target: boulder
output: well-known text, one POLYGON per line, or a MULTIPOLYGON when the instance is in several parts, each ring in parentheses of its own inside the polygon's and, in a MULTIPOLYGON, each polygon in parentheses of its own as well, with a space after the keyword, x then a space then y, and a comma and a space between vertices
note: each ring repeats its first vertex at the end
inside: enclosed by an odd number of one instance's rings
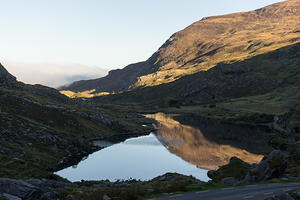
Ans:
POLYGON ((57 181, 53 180, 45 179, 30 179, 26 180, 26 182, 38 187, 43 188, 48 188, 46 189, 55 188, 68 188, 66 187, 73 188, 77 186, 74 184, 62 182, 57 181))
POLYGON ((25 197, 34 196, 34 195, 38 190, 38 188, 26 182, 21 180, 17 180, 6 178, 1 178, 0 181, 0 192, 3 193, 9 194, 24 199, 25 197))
POLYGON ((296 191, 295 190, 292 194, 292 198, 293 197, 296 199, 300 199, 300 190, 296 191))
POLYGON ((237 180, 233 177, 225 177, 227 178, 222 179, 221 183, 227 186, 235 186, 239 184, 239 181, 237 180))
POLYGON ((152 181, 157 181, 161 182, 166 181, 179 182, 187 184, 192 184, 201 182, 199 180, 191 176, 187 176, 175 173, 167 173, 161 176, 159 176, 151 180, 152 181))
POLYGON ((5 194, 0 194, 0 198, 2 198, 10 200, 23 200, 20 198, 9 194, 3 193, 5 194))
POLYGON ((59 194, 56 192, 51 191, 47 192, 41 195, 40 200, 58 200, 59 198, 59 194))
POLYGON ((292 198, 289 194, 285 193, 285 194, 278 195, 271 197, 265 198, 265 200, 294 200, 294 198, 292 198))
POLYGON ((256 182, 268 180, 275 178, 279 178, 283 176, 287 167, 287 155, 282 152, 278 150, 274 150, 266 157, 253 169, 250 172, 242 182, 256 182))
POLYGON ((215 182, 222 182, 230 184, 238 184, 235 182, 237 182, 245 178, 246 176, 250 171, 250 169, 251 165, 243 161, 236 157, 232 157, 230 160, 229 164, 222 166, 217 170, 216 171, 212 170, 208 172, 208 177, 212 179, 215 182))
POLYGON ((18 180, 6 178, 0 178, 0 193, 2 193, 2 196, 6 197, 6 198, 15 200, 19 199, 26 200, 34 200, 38 199, 43 200, 57 200, 59 197, 58 193, 54 192, 53 189, 56 185, 57 187, 58 182, 54 181, 51 182, 49 179, 48 184, 46 180, 43 181, 35 179, 31 179, 29 182, 22 180, 18 180))

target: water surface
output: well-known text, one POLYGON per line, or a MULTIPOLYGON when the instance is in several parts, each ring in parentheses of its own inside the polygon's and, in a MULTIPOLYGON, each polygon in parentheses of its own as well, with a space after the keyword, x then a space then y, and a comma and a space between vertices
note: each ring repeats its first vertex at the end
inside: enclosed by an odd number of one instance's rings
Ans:
POLYGON ((235 156, 249 163, 258 163, 263 157, 263 155, 257 154, 256 150, 266 148, 263 139, 263 133, 253 128, 228 125, 214 121, 206 120, 200 120, 193 118, 188 118, 184 120, 185 124, 181 123, 175 119, 173 115, 167 115, 162 113, 159 113, 146 116, 155 120, 159 123, 156 125, 157 129, 155 134, 128 139, 126 141, 116 144, 106 141, 97 141, 93 144, 105 148, 92 154, 87 158, 82 161, 75 167, 70 167, 60 171, 57 174, 72 181, 89 180, 105 180, 107 179, 111 181, 132 179, 143 180, 149 180, 169 172, 173 172, 187 175, 191 175, 203 181, 208 181, 207 170, 216 169, 228 163, 231 157, 235 156), (186 125, 190 123, 193 125, 186 125))
MULTIPOLYGON (((169 152, 159 141, 154 134, 149 134, 151 135, 128 139, 124 142, 110 146, 92 154, 86 159, 78 164, 76 168, 72 167, 67 168, 56 173, 57 174, 71 181, 90 180, 105 180, 107 179, 111 181, 132 179, 149 180, 169 172, 174 172, 186 175, 192 175, 197 178, 204 181, 208 181, 207 170, 201 169, 185 161, 176 155, 169 152)), ((105 142, 98 142, 101 144, 108 144, 105 142)))

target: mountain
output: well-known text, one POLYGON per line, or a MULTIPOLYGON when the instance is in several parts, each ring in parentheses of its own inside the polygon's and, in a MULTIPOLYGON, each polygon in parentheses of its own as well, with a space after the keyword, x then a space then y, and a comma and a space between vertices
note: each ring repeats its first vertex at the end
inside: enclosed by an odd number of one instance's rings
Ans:
POLYGON ((92 140, 102 138, 109 140, 111 139, 119 141, 127 137, 144 134, 147 130, 141 125, 145 123, 145 119, 139 122, 141 117, 133 113, 118 112, 111 108, 102 108, 95 105, 88 104, 81 100, 73 100, 61 94, 55 89, 39 85, 30 85, 19 82, 0 64, 0 173, 0 177, 15 178, 57 178, 52 172, 78 163, 81 158, 98 149, 92 144, 92 140))
POLYGON ((92 91, 93 94, 104 92, 121 92, 130 90, 141 87, 155 86, 175 81, 185 76, 197 73, 203 71, 208 71, 221 64, 230 64, 240 62, 298 43, 300 40, 300 1, 296 0, 290 0, 275 4, 253 11, 205 18, 172 35, 149 59, 143 62, 132 64, 122 69, 110 71, 106 77, 92 80, 74 82, 74 83, 67 87, 59 88, 62 90, 68 90, 76 92, 92 91))
POLYGON ((199 102, 203 103, 219 101, 228 99, 261 95, 272 92, 276 94, 276 90, 282 90, 276 95, 284 95, 285 91, 291 95, 285 95, 286 100, 293 98, 297 99, 297 95, 300 88, 300 42, 293 45, 281 48, 277 50, 241 61, 228 64, 220 63, 215 67, 207 71, 201 71, 194 74, 185 76, 175 81, 168 83, 150 87, 144 87, 114 95, 110 95, 94 98, 94 101, 98 101, 109 103, 134 102, 134 103, 160 105, 171 99, 181 102, 182 106, 191 102, 199 102))
POLYGON ((8 72, 2 65, 0 62, 0 86, 7 87, 12 84, 16 83, 16 78, 12 75, 9 73, 8 72))

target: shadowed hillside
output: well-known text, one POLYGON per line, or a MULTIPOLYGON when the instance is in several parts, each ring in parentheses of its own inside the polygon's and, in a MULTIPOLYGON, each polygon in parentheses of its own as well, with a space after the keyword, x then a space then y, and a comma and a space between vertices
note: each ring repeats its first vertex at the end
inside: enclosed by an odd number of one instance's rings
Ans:
POLYGON ((140 116, 133 114, 130 115, 131 121, 126 119, 126 113, 118 112, 110 109, 100 108, 86 104, 80 100, 73 100, 61 94, 57 90, 39 85, 29 85, 16 81, 15 77, 8 73, 4 67, 0 64, 0 162, 0 177, 19 178, 30 178, 34 177, 45 178, 56 178, 52 173, 56 170, 75 164, 81 160, 81 158, 98 149, 92 145, 91 139, 113 137, 117 140, 121 140, 127 137, 144 134, 148 129, 141 126, 144 121, 139 123, 138 121, 142 120, 140 116))
POLYGON ((94 99, 109 103, 114 102, 122 103, 123 102, 132 102, 145 104, 162 105, 170 98, 175 99, 183 103, 188 103, 191 101, 197 101, 202 103, 246 96, 258 95, 267 93, 278 88, 287 88, 291 89, 293 87, 300 88, 299 84, 300 62, 300 43, 291 46, 285 47, 269 53, 253 57, 244 61, 227 64, 222 63, 215 67, 207 71, 202 71, 195 74, 186 76, 173 82, 152 87, 141 88, 119 94, 105 96, 94 99))

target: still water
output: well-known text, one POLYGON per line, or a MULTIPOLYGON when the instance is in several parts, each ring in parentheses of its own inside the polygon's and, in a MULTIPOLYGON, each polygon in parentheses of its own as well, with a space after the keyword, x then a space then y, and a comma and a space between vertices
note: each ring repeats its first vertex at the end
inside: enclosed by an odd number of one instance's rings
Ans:
POLYGON ((149 180, 163 174, 170 172, 175 172, 187 175, 192 175, 197 178, 204 181, 208 181, 207 170, 201 169, 185 161, 176 155, 169 152, 159 141, 154 134, 149 134, 151 135, 129 139, 124 142, 110 146, 92 154, 86 159, 78 164, 76 168, 70 167, 60 171, 57 174, 70 180, 70 181, 91 180, 105 180, 116 181, 117 179, 126 180, 130 178, 144 180, 149 180))
POLYGON ((149 180, 163 174, 170 172, 174 172, 186 175, 191 175, 203 181, 208 181, 207 172, 208 170, 217 168, 228 163, 231 157, 235 156, 249 163, 257 163, 264 157, 256 152, 260 152, 266 148, 262 133, 257 130, 229 125, 225 125, 212 121, 197 121, 189 118, 182 121, 197 125, 190 125, 182 124, 171 115, 161 113, 146 116, 155 120, 159 123, 156 126, 157 130, 155 134, 128 139, 126 141, 116 144, 105 141, 97 141, 97 144, 105 148, 92 154, 86 159, 82 161, 75 167, 70 167, 55 173, 71 181, 90 180, 105 180, 107 179, 111 181, 132 179, 149 180))

